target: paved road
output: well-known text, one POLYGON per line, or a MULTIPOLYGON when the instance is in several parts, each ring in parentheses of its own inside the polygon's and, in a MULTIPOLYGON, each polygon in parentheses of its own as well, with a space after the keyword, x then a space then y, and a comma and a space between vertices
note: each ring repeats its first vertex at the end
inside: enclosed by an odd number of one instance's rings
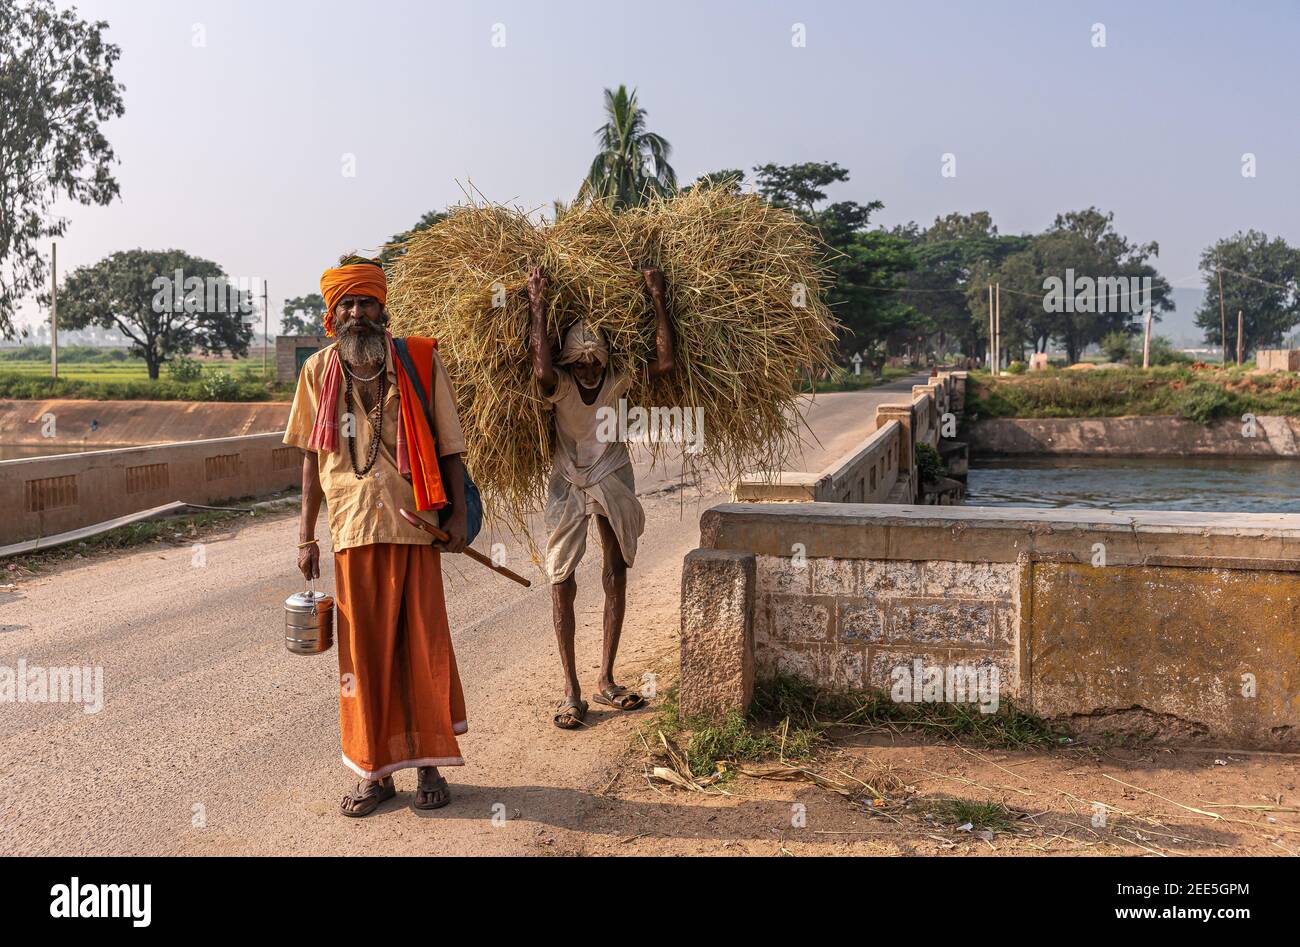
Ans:
MULTIPOLYGON (((0 853, 61 854, 522 853, 552 850, 557 836, 581 833, 585 814, 608 803, 601 797, 645 713, 619 716, 593 707, 587 730, 568 734, 552 727, 549 716, 562 693, 545 580, 516 544, 509 547, 509 564, 536 580, 529 591, 453 556, 445 569, 449 616, 468 703, 470 731, 460 742, 469 765, 449 771, 454 803, 441 811, 418 814, 409 807, 414 772, 398 774, 399 796, 367 820, 343 819, 336 805, 353 778, 339 760, 335 656, 291 657, 282 646, 282 601, 297 588, 293 520, 287 516, 236 527, 205 540, 200 561, 188 545, 157 545, 66 565, 0 594, 0 666, 103 666, 105 700, 98 714, 70 704, 0 703, 0 853)), ((628 618, 618 668, 621 680, 636 684, 647 671, 671 674, 676 662, 680 560, 698 541, 698 513, 724 498, 714 484, 679 486, 675 470, 637 468, 638 489, 647 510, 647 527, 629 585, 628 618)), ((904 400, 914 377, 868 392, 821 395, 808 406, 805 468, 816 470, 866 435, 879 402, 904 400)), ((593 684, 598 668, 601 602, 598 555, 589 557, 578 572, 579 668, 585 687, 593 684)), ((324 581, 332 582, 332 558, 326 555, 324 581)))

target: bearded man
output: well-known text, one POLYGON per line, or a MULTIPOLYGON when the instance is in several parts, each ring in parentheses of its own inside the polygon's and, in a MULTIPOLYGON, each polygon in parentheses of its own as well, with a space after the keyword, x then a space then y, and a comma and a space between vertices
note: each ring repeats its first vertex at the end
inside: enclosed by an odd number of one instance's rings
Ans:
POLYGON ((314 533, 322 498, 326 502, 334 556, 340 676, 340 726, 343 762, 362 779, 340 804, 343 816, 363 817, 397 794, 392 773, 409 767, 419 770, 414 808, 436 809, 450 802, 449 787, 437 767, 464 765, 456 737, 467 732, 467 715, 445 611, 439 555, 464 550, 467 531, 463 437, 451 385, 432 339, 394 339, 387 330, 386 276, 379 261, 349 255, 321 276, 327 334, 338 340, 310 357, 303 365, 283 441, 304 451, 298 566, 308 581, 319 577, 319 545, 314 533), (449 541, 430 544, 428 534, 399 515, 406 508, 449 534, 449 541))

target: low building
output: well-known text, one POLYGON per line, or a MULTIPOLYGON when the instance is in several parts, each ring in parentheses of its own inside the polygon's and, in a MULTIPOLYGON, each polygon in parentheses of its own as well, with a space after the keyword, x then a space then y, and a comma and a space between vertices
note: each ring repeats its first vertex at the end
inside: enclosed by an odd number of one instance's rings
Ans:
POLYGON ((296 382, 299 373, 304 362, 313 354, 333 341, 330 337, 322 335, 284 335, 276 337, 276 382, 289 383, 296 382))
POLYGON ((1300 349, 1262 349, 1257 351, 1255 357, 1257 368, 1266 371, 1300 371, 1300 349))

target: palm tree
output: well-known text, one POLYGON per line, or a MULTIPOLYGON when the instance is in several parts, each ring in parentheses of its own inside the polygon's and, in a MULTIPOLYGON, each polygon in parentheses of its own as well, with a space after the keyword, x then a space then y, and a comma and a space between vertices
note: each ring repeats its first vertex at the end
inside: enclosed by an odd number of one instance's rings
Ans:
POLYGON ((646 112, 638 106, 635 89, 630 94, 623 84, 616 91, 604 90, 605 108, 609 120, 595 134, 601 146, 579 191, 578 201, 593 198, 609 200, 616 210, 644 204, 650 196, 672 193, 677 187, 675 172, 668 163, 672 147, 662 136, 645 130, 646 112))

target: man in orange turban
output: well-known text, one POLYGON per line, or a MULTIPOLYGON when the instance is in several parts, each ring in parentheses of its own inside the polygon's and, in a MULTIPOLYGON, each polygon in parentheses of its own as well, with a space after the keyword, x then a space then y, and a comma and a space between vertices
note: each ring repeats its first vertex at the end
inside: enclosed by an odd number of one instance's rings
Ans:
POLYGON ((450 802, 449 787, 437 767, 464 765, 456 737, 467 731, 467 714, 447 622, 440 565, 440 553, 463 551, 467 533, 463 436, 450 383, 432 338, 393 339, 387 330, 387 284, 381 262, 350 255, 320 277, 327 330, 338 341, 311 356, 303 365, 283 442, 305 451, 297 563, 307 580, 320 576, 316 523, 323 498, 327 506, 335 572, 340 673, 340 724, 343 762, 362 779, 340 804, 344 816, 363 817, 397 794, 392 773, 417 768, 416 809, 438 808, 450 802), (400 516, 403 508, 442 528, 451 540, 430 545, 429 535, 400 516))

